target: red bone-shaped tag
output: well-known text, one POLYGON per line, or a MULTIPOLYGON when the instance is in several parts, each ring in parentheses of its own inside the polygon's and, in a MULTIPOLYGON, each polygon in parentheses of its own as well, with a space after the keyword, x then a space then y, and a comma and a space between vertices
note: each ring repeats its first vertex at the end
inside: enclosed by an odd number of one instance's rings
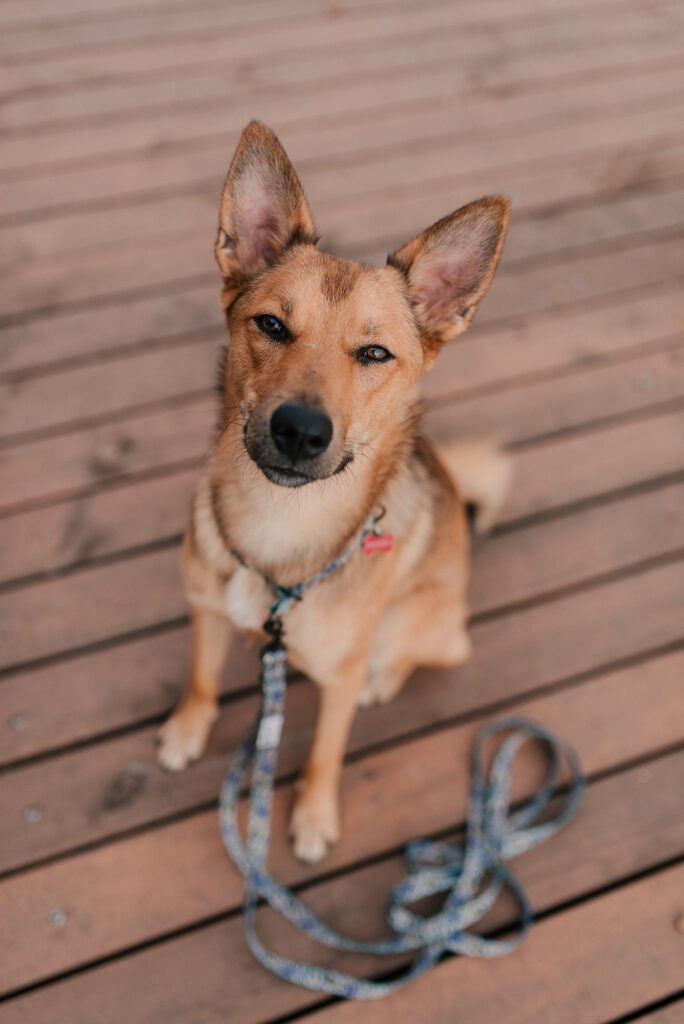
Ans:
POLYGON ((389 551, 393 549, 394 538, 392 534, 368 534, 363 541, 363 550, 364 554, 368 555, 378 551, 383 552, 389 551))

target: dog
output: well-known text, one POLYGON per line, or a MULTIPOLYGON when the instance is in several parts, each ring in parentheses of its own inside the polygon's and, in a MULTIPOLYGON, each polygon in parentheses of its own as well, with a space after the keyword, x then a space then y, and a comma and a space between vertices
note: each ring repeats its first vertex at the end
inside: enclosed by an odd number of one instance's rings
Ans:
POLYGON ((320 687, 319 712, 312 746, 299 786, 291 821, 294 854, 302 860, 315 863, 340 836, 338 787, 347 739, 357 706, 391 699, 417 666, 457 666, 470 657, 466 595, 469 572, 469 535, 465 504, 476 503, 479 529, 490 527, 503 501, 509 477, 506 457, 484 444, 435 450, 421 434, 417 386, 445 343, 465 332, 495 273, 507 229, 510 203, 503 197, 480 198, 444 218, 389 256, 385 268, 371 267, 318 251, 315 227, 299 180, 279 140, 264 124, 251 122, 241 136, 222 191, 215 254, 223 280, 222 299, 230 340, 220 372, 220 420, 218 434, 199 479, 182 550, 182 566, 192 618, 192 663, 189 686, 181 705, 160 730, 159 760, 166 769, 179 770, 201 756, 216 715, 220 675, 235 630, 259 636, 273 596, 263 576, 289 587, 324 568, 344 551, 375 510, 383 510, 382 528, 392 539, 391 550, 356 554, 294 607, 286 619, 289 661, 320 687))

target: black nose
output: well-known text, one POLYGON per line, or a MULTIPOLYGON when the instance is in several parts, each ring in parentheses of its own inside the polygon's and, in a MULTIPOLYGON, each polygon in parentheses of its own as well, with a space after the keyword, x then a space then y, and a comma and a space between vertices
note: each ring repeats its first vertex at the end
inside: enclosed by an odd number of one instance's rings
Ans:
POLYGON ((313 458, 322 453, 329 445, 333 432, 333 426, 329 417, 324 413, 308 406, 292 403, 284 403, 277 408, 271 417, 270 430, 274 442, 279 451, 286 455, 292 464, 313 458))

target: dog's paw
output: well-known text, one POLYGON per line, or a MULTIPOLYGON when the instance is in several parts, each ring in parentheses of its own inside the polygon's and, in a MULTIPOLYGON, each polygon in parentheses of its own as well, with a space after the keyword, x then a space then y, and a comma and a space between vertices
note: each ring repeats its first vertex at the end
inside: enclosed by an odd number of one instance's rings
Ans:
POLYGON ((300 860, 307 863, 315 863, 325 855, 329 846, 339 839, 339 818, 337 809, 333 801, 328 798, 315 798, 305 793, 297 801, 292 816, 289 829, 295 856, 300 860))
POLYGON ((201 756, 205 748, 210 729, 217 716, 217 710, 213 704, 204 704, 194 703, 190 705, 184 705, 169 718, 159 731, 158 736, 159 747, 157 756, 160 764, 168 771, 181 771, 201 756))

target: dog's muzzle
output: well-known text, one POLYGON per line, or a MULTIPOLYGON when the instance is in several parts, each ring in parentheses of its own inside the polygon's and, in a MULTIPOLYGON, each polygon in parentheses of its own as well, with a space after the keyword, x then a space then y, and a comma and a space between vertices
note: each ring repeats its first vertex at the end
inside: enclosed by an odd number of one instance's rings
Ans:
POLYGON ((334 430, 332 419, 321 408, 301 402, 289 401, 279 405, 265 422, 257 415, 251 418, 244 431, 247 451, 269 481, 281 486, 296 487, 326 478, 340 472, 352 461, 353 454, 337 451, 332 443, 334 430))

